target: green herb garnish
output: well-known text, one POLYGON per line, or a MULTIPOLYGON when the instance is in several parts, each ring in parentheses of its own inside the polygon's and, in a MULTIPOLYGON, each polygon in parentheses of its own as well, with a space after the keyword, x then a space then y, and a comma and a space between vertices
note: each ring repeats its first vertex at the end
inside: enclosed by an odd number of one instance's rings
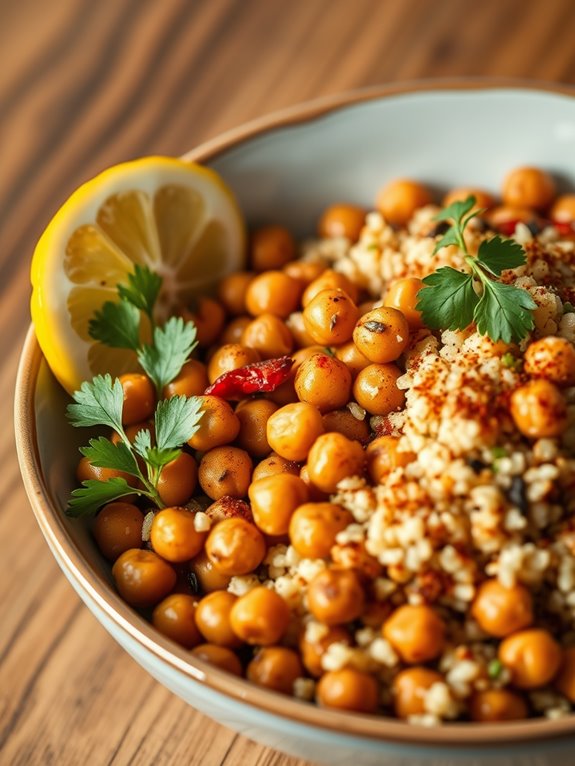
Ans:
POLYGON ((482 211, 472 210, 476 199, 472 195, 463 201, 457 201, 440 212, 435 218, 439 221, 452 221, 451 226, 435 246, 434 253, 446 245, 455 245, 460 248, 471 273, 462 272, 446 265, 423 279, 425 287, 420 290, 417 308, 422 314, 423 322, 432 329, 463 330, 475 321, 479 333, 488 336, 494 341, 517 342, 524 338, 534 327, 533 311, 537 306, 527 291, 501 282, 499 278, 504 270, 516 268, 526 263, 525 253, 519 244, 512 240, 496 236, 481 243, 476 257, 470 256, 464 238, 464 233, 469 221, 482 211))
POLYGON ((488 663, 487 669, 487 673, 490 679, 496 680, 500 676, 503 669, 503 665, 499 659, 495 658, 488 663))

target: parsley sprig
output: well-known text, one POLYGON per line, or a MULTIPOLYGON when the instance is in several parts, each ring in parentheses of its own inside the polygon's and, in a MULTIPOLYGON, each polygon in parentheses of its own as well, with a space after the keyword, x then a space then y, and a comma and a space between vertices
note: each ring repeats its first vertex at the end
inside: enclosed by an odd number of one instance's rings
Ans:
POLYGON ((423 279, 425 286, 419 291, 417 308, 421 312, 424 323, 432 329, 463 330, 474 321, 480 334, 489 336, 493 341, 520 342, 534 327, 533 311, 537 306, 527 291, 501 282, 499 278, 504 270, 516 268, 526 263, 525 253, 518 243, 510 239, 503 239, 497 235, 480 243, 476 258, 469 253, 463 236, 469 221, 482 211, 474 210, 475 199, 472 195, 463 201, 457 201, 440 212, 435 219, 439 221, 452 221, 451 226, 435 246, 434 253, 444 246, 457 245, 462 252, 471 272, 465 273, 448 266, 440 268, 423 279))

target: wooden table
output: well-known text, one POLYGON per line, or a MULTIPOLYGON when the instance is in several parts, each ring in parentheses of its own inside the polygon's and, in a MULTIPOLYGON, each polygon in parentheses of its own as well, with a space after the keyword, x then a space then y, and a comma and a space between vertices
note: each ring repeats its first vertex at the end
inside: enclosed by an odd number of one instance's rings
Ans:
POLYGON ((205 718, 158 685, 118 647, 77 598, 56 565, 37 528, 22 487, 10 428, 14 377, 21 343, 28 323, 29 263, 34 243, 58 206, 77 185, 109 164, 148 153, 178 154, 244 121, 303 100, 364 85, 450 76, 512 76, 567 83, 575 83, 575 9, 572 0, 498 0, 351 0, 257 0, 65 0, 0 0, 0 314, 2 365, 0 372, 1 471, 0 476, 0 763, 5 764, 192 764, 198 766, 306 766, 298 761, 255 744, 205 718))

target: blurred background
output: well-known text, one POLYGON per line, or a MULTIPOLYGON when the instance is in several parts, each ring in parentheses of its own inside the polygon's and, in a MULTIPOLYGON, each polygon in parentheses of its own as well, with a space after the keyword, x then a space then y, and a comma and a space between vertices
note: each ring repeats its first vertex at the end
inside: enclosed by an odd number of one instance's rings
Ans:
POLYGON ((575 84, 575 3, 571 0, 365 0, 179 0, 0 0, 0 314, 2 363, 0 370, 0 422, 5 423, 0 448, 4 471, 0 472, 0 538, 4 543, 0 566, 0 763, 5 764, 158 764, 303 766, 303 762, 275 753, 217 726, 177 700, 139 669, 110 639, 73 594, 41 538, 21 486, 10 427, 13 386, 19 350, 28 324, 29 264, 35 242, 57 208, 76 186, 110 164, 146 154, 179 154, 242 122, 308 99, 365 86, 439 78, 498 77, 575 84))

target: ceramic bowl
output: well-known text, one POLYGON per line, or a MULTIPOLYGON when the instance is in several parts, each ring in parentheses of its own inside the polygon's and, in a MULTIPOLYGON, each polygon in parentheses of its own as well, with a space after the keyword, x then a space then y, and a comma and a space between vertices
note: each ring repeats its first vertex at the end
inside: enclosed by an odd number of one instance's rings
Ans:
MULTIPOLYGON (((329 203, 342 200, 371 205, 380 186, 395 176, 414 177, 440 190, 459 185, 478 185, 497 192, 505 171, 526 163, 547 168, 564 184, 575 188, 575 91, 504 83, 461 82, 374 89, 317 101, 253 123, 193 150, 188 156, 216 168, 233 188, 250 223, 281 222, 301 235, 312 232, 319 213, 329 203)), ((328 765, 381 766, 567 766, 575 761, 575 719, 539 720, 497 725, 454 724, 425 729, 388 719, 329 711, 258 688, 203 663, 159 634, 116 595, 108 568, 82 523, 65 517, 63 511, 72 483, 79 441, 84 436, 66 425, 64 414, 67 398, 46 366, 31 328, 22 354, 16 393, 16 432, 21 471, 33 510, 56 559, 80 597, 112 636, 157 680, 204 713, 247 736, 299 756, 328 765)))

